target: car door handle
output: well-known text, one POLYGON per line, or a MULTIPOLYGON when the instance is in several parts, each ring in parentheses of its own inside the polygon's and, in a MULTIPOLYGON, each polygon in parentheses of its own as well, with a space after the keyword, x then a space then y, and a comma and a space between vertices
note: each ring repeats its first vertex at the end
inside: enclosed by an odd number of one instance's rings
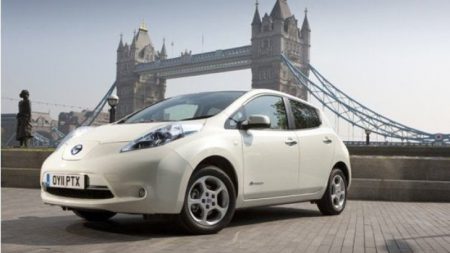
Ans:
POLYGON ((332 143, 332 140, 327 137, 326 136, 323 140, 323 142, 326 144, 328 144, 332 143))
POLYGON ((292 146, 297 144, 297 141, 293 140, 295 139, 289 138, 285 141, 286 146, 287 145, 292 146))

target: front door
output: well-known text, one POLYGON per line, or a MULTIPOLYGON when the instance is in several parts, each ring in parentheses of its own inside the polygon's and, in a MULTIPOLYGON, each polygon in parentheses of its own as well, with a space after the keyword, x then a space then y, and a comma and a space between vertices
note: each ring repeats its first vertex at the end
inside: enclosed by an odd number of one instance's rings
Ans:
POLYGON ((255 114, 268 116, 271 122, 270 128, 264 129, 260 129, 240 130, 243 142, 244 184, 244 198, 248 199, 252 199, 291 195, 296 193, 298 189, 299 157, 298 141, 294 131, 288 130, 288 120, 283 97, 269 95, 265 95, 254 98, 244 105, 242 112, 247 117, 255 114))

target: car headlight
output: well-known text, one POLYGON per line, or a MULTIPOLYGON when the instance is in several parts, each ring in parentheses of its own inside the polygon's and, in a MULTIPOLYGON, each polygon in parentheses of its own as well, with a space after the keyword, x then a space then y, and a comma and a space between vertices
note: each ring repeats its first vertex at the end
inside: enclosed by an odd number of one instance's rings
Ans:
POLYGON ((203 124, 186 124, 174 123, 157 129, 152 131, 137 139, 130 142, 125 146, 121 150, 121 152, 125 152, 129 151, 155 147, 163 145, 186 136, 195 133, 199 131, 203 128, 203 124))
POLYGON ((94 128, 95 127, 83 126, 72 131, 63 138, 58 145, 56 149, 57 150, 61 147, 68 141, 74 137, 78 137, 84 134, 90 130, 94 128))

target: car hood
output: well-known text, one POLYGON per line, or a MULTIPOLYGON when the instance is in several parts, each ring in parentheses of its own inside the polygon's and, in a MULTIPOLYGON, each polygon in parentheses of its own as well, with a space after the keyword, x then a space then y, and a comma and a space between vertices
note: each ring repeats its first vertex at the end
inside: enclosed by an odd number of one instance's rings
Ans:
POLYGON ((144 123, 122 124, 111 124, 95 127, 91 129, 82 135, 78 137, 74 137, 70 142, 77 141, 92 141, 100 143, 129 142, 136 139, 155 129, 171 124, 171 122, 162 122, 158 123, 144 123))
POLYGON ((116 124, 109 124, 91 128, 80 136, 74 137, 67 142, 73 143, 75 142, 86 141, 90 141, 100 143, 128 142, 136 139, 148 133, 153 130, 172 124, 205 124, 207 119, 197 119, 199 120, 194 120, 178 122, 167 122, 145 123, 116 124))
MULTIPOLYGON (((170 122, 148 123, 118 124, 111 124, 90 128, 80 135, 70 139, 62 145, 62 156, 64 160, 71 160, 73 161, 82 159, 93 149, 100 144, 114 143, 125 142, 129 142, 139 138, 152 131, 171 124, 192 124, 195 121, 184 121, 182 122, 170 122)), ((196 124, 204 124, 207 120, 195 120, 196 124)))

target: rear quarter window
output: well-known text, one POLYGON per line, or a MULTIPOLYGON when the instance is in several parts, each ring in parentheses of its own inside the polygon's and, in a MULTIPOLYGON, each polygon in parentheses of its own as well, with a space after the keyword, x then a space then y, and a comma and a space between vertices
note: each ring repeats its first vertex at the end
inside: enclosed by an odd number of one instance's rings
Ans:
POLYGON ((317 109, 305 104, 295 100, 289 100, 293 116, 295 128, 298 129, 306 129, 319 127, 322 123, 318 112, 317 109))

